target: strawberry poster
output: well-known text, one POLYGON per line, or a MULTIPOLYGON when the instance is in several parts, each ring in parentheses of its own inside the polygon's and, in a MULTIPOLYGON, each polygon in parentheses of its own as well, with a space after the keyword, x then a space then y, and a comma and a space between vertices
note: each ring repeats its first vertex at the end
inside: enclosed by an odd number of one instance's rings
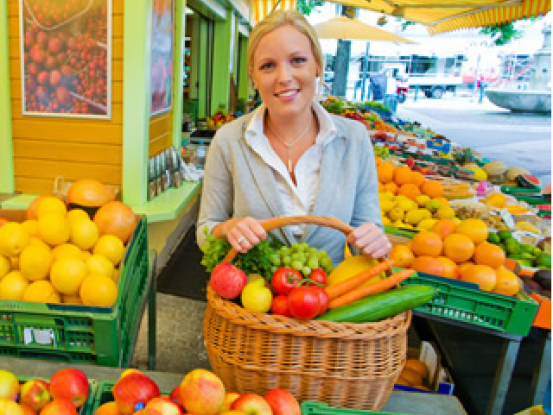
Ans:
POLYGON ((64 117, 87 117, 109 119, 111 115, 111 0, 20 0, 20 31, 22 110, 23 115, 30 115, 64 117))
POLYGON ((153 0, 151 51, 151 116, 171 110, 172 92, 173 48, 173 0, 153 0))

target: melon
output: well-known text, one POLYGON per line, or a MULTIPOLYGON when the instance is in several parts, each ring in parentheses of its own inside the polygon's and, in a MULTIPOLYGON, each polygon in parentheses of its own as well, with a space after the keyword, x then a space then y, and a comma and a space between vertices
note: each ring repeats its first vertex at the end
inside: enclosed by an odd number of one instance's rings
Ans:
POLYGON ((530 174, 530 172, 523 168, 517 167, 511 167, 513 168, 509 168, 506 172, 506 177, 509 182, 515 182, 517 177, 521 175, 528 174, 530 174))
POLYGON ((67 193, 67 200, 69 204, 72 204, 87 207, 99 207, 111 201, 115 201, 115 195, 112 189, 99 181, 94 179, 81 179, 72 184, 67 193))
POLYGON ((540 187, 540 183, 539 179, 535 176, 530 174, 523 174, 518 176, 517 176, 516 180, 519 185, 520 186, 526 188, 534 188, 538 189, 540 187))
POLYGON ((508 167, 504 162, 500 161, 492 161, 487 163, 483 166, 483 170, 486 172, 488 176, 500 176, 504 174, 508 168, 508 167))

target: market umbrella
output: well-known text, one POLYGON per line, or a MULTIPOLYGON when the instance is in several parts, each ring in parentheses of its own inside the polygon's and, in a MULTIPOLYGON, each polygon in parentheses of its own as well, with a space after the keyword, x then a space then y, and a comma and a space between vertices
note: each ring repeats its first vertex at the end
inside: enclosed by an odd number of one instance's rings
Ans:
POLYGON ((387 41, 389 42, 414 44, 417 43, 392 33, 364 23, 354 18, 349 18, 345 16, 338 16, 314 26, 319 38, 326 39, 368 40, 371 41, 387 41))

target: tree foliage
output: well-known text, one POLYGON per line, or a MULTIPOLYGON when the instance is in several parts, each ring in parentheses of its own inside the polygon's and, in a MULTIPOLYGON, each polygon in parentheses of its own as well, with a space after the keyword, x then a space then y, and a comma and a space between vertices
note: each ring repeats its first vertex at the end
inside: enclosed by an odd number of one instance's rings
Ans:
POLYGON ((321 0, 297 0, 296 3, 296 10, 297 10, 302 14, 306 16, 309 16, 312 11, 318 6, 322 6, 325 2, 321 0))
POLYGON ((498 46, 506 45, 513 40, 520 38, 523 34, 523 32, 515 28, 512 22, 504 24, 498 25, 492 25, 485 27, 480 30, 480 33, 491 37, 495 45, 498 46))

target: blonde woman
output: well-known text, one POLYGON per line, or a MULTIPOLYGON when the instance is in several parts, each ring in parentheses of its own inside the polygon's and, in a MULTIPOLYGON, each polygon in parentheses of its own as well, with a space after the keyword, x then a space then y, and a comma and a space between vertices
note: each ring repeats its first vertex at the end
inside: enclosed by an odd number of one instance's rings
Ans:
MULTIPOLYGON (((295 11, 279 11, 273 13, 253 28, 249 39, 247 57, 249 74, 264 103, 254 111, 224 126, 218 131, 211 144, 206 164, 196 239, 201 247, 205 239, 204 232, 205 225, 217 237, 225 237, 236 250, 243 253, 267 237, 261 221, 273 217, 310 214, 335 217, 355 228, 347 241, 368 257, 379 258, 386 255, 392 247, 382 229, 378 195, 378 185, 372 146, 364 126, 360 123, 330 114, 314 99, 317 78, 322 74, 323 60, 320 44, 314 30, 302 15, 295 11)), ((345 237, 335 230, 319 226, 295 225, 271 231, 271 235, 287 245, 304 242, 315 248, 325 250, 336 265, 343 259, 345 237)))

